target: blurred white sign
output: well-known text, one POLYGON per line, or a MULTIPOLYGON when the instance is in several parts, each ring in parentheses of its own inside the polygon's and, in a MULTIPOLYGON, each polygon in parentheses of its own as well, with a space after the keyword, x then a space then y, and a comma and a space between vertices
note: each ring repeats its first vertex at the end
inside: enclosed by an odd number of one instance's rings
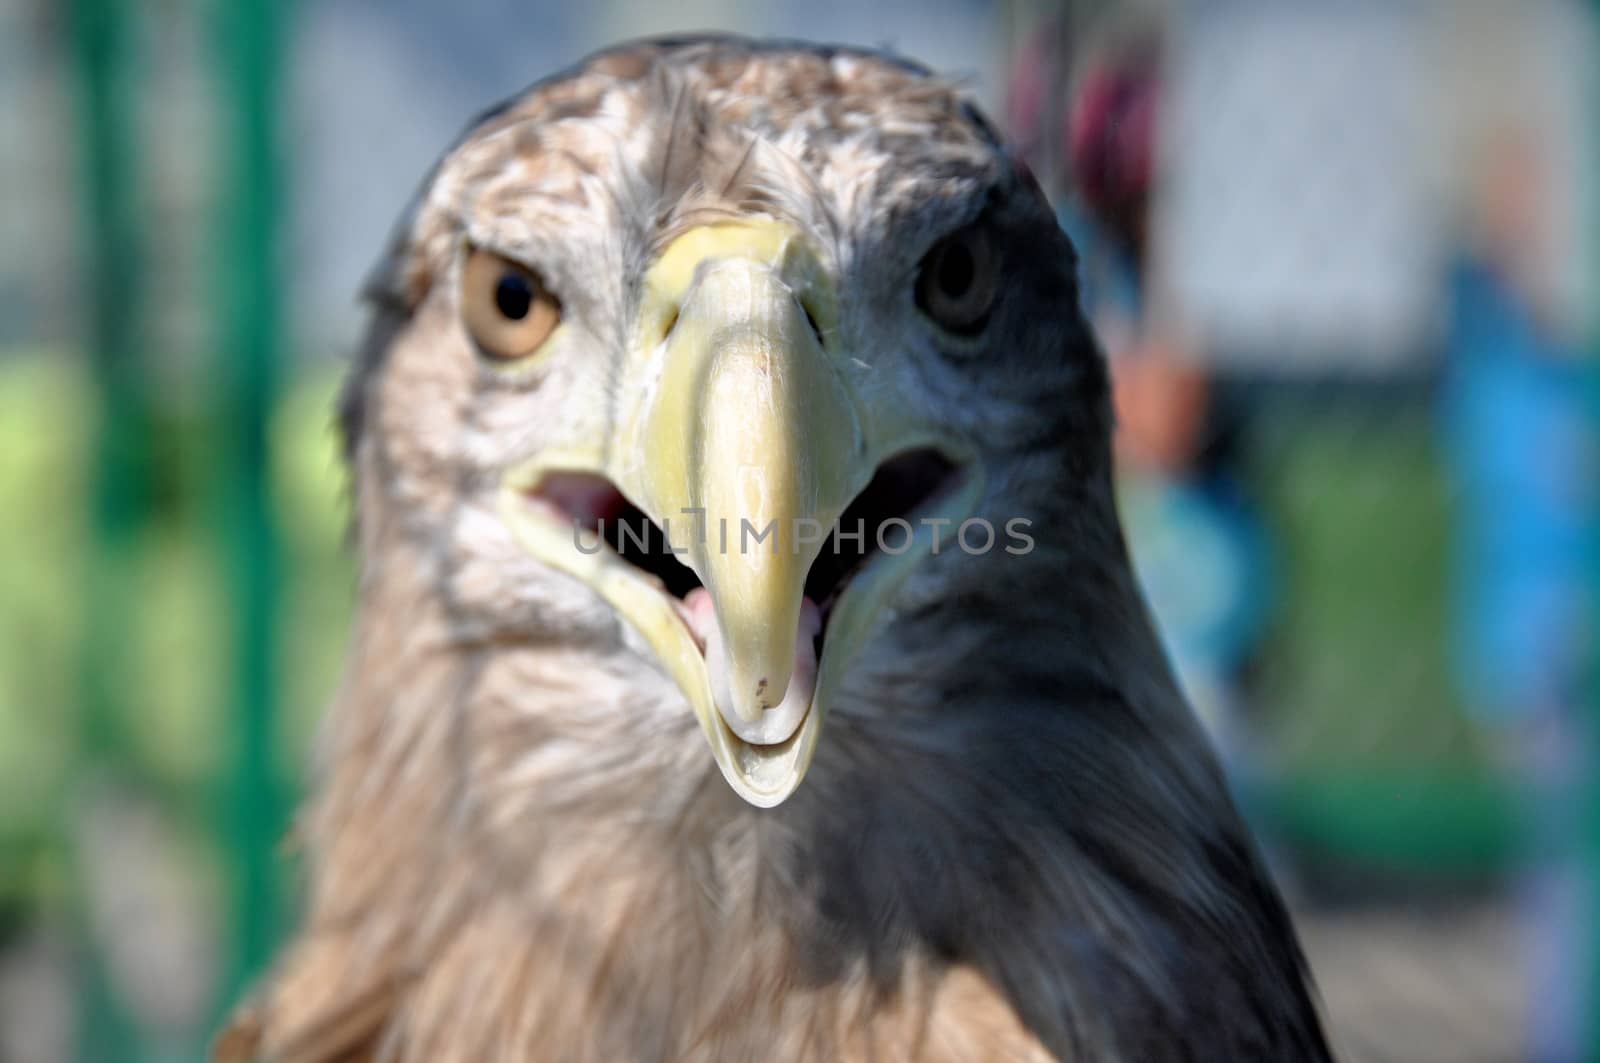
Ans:
POLYGON ((1594 45, 1587 13, 1571 4, 1336 5, 1211 3, 1193 5, 1174 27, 1161 144, 1165 183, 1153 231, 1157 304, 1210 361, 1274 372, 1399 369, 1436 351, 1448 265, 1473 247, 1489 125, 1498 113, 1518 116, 1523 141, 1541 153, 1542 184, 1531 216, 1547 310, 1566 326, 1586 326, 1593 281, 1590 139, 1594 45))

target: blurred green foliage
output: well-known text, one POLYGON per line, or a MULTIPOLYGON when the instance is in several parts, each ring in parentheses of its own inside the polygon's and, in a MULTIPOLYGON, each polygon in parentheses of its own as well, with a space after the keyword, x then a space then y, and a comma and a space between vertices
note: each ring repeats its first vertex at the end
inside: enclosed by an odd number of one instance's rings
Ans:
POLYGON ((1425 397, 1413 401, 1290 403, 1264 411, 1250 444, 1252 473, 1272 526, 1280 585, 1271 639, 1262 651, 1257 696, 1261 709, 1267 816, 1299 847, 1340 861, 1442 876, 1494 872, 1511 855, 1517 829, 1508 799, 1487 755, 1489 737, 1468 717, 1451 673, 1452 596, 1451 491, 1439 462, 1436 414, 1425 397))
POLYGON ((1262 652, 1262 703, 1282 708, 1269 714, 1283 768, 1294 773, 1405 768, 1412 771, 1469 772, 1481 761, 1477 735, 1456 704, 1449 667, 1451 538, 1448 488, 1436 457, 1436 423, 1427 407, 1375 411, 1336 406, 1322 411, 1283 410, 1264 417, 1252 453, 1255 475, 1268 512, 1281 582, 1272 643, 1262 652))
MULTIPOLYGON (((65 810, 80 772, 78 641, 82 629, 88 549, 86 487, 94 426, 87 368, 82 362, 41 352, 0 359, 0 575, 0 901, 54 880, 65 810)), ((152 515, 133 556, 135 609, 119 621, 129 647, 127 674, 113 677, 125 694, 118 768, 166 798, 198 827, 210 821, 218 775, 224 768, 230 618, 213 496, 217 466, 209 451, 217 432, 202 410, 157 404, 152 411, 152 515)), ((281 674, 284 694, 276 755, 286 782, 295 784, 318 716, 337 676, 353 591, 352 560, 345 546, 344 486, 331 415, 336 372, 306 374, 289 388, 273 417, 273 488, 285 556, 281 674)))

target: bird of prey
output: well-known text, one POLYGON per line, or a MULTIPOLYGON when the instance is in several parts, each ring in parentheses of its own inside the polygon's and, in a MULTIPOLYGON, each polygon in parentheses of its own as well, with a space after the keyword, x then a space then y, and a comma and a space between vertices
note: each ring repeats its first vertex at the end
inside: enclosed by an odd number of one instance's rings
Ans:
POLYGON ((1074 255, 1036 183, 958 87, 912 63, 867 50, 709 37, 638 42, 597 54, 482 116, 428 176, 371 280, 372 327, 342 401, 360 566, 356 626, 299 832, 310 881, 300 930, 220 1041, 219 1056, 280 1061, 1322 1060, 1327 1054, 1295 933, 1165 662, 1131 572, 1112 498, 1107 370, 1078 308, 1074 255))

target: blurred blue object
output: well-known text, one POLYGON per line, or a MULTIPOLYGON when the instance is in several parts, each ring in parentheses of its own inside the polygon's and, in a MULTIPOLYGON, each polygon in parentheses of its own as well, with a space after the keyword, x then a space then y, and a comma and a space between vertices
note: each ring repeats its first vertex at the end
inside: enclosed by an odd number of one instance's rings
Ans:
POLYGON ((1467 259, 1455 269, 1443 416, 1457 499, 1455 670, 1465 705, 1501 730, 1501 765, 1519 796, 1529 862, 1519 892, 1528 954, 1529 1058, 1541 1061, 1577 1059, 1590 992, 1589 965, 1582 953, 1593 917, 1586 903, 1581 782, 1591 771, 1584 685, 1589 625, 1586 617, 1595 530, 1594 464, 1597 444, 1585 353, 1539 319, 1531 300, 1495 265, 1467 259))
POLYGON ((1596 440, 1589 405, 1586 364, 1581 349, 1545 330, 1512 287, 1492 267, 1476 262, 1459 265, 1452 280, 1451 350, 1444 391, 1445 448, 1456 479, 1458 511, 1456 669, 1466 705, 1486 718, 1502 722, 1555 706, 1579 704, 1586 624, 1583 616, 1594 522, 1596 440))

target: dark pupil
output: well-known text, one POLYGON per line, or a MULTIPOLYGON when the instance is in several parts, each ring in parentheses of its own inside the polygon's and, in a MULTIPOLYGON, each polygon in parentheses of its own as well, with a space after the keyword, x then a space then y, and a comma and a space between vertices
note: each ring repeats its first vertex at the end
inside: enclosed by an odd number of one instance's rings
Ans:
POLYGON ((966 293, 972 284, 975 276, 975 261, 970 249, 962 242, 955 242, 946 246, 940 258, 937 277, 939 288, 944 295, 953 298, 958 298, 966 293))
POLYGON ((500 278, 496 286, 495 295, 496 306, 505 318, 512 320, 521 320, 529 313, 534 296, 533 288, 529 279, 515 272, 505 272, 500 278))

